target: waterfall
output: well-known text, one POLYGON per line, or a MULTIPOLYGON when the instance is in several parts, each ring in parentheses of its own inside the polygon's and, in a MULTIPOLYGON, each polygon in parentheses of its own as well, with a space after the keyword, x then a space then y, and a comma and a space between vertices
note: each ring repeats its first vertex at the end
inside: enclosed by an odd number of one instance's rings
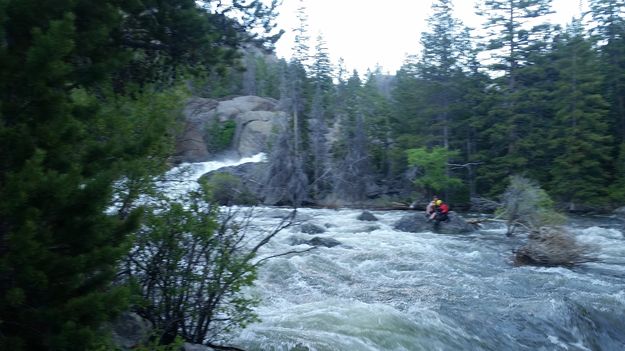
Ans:
MULTIPOLYGON (((196 163, 183 163, 169 170, 155 181, 155 187, 160 191, 158 192, 165 195, 171 199, 178 199, 183 197, 191 191, 199 187, 198 180, 206 173, 223 168, 236 166, 251 162, 256 163, 266 161, 266 156, 263 152, 252 156, 235 159, 230 158, 196 163)), ((115 214, 120 210, 125 187, 126 179, 121 179, 113 185, 118 190, 106 212, 109 214, 115 214)), ((153 202, 154 199, 146 195, 142 195, 136 202, 137 205, 153 202)))
POLYGON ((173 168, 164 174, 162 181, 157 182, 157 187, 171 198, 175 198, 183 195, 192 190, 196 189, 199 185, 197 181, 205 174, 223 168, 236 166, 248 163, 257 163, 266 161, 266 156, 263 152, 255 155, 238 159, 231 159, 217 160, 195 163, 183 163, 178 166, 173 168))

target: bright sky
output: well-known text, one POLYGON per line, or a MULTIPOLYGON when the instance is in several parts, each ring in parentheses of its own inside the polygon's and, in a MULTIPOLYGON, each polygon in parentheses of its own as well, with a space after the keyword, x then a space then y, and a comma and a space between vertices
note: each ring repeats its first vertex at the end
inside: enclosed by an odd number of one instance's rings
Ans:
MULTIPOLYGON (((368 67, 373 69, 377 64, 383 67, 383 71, 393 73, 401 66, 407 54, 417 54, 420 50, 419 38, 421 33, 427 29, 427 18, 431 12, 432 0, 302 0, 307 10, 310 40, 310 47, 314 47, 318 33, 323 33, 333 64, 337 63, 340 56, 344 59, 348 70, 356 69, 363 75, 368 67)), ((296 12, 301 0, 283 0, 278 23, 286 32, 276 46, 278 56, 286 58, 291 57, 294 35, 293 30, 298 24, 296 12)), ((580 0, 553 0, 553 9, 556 13, 551 20, 555 23, 566 24, 579 13, 580 0)), ((470 27, 480 27, 482 19, 474 14, 474 0, 455 0, 454 4, 455 8, 455 17, 461 20, 470 27)))

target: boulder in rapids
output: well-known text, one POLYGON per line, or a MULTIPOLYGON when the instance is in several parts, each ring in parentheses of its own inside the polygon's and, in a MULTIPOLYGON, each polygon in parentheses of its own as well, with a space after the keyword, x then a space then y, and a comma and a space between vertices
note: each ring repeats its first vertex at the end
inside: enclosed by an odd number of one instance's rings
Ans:
POLYGON ((308 241, 308 245, 315 246, 322 246, 331 248, 332 247, 336 246, 341 245, 341 242, 332 238, 315 237, 308 241))
POLYGON ((330 238, 325 238, 316 236, 309 240, 304 239, 296 237, 291 237, 290 244, 295 246, 305 244, 303 245, 308 245, 317 247, 321 246, 330 248, 343 244, 336 239, 330 238))
POLYGON ((472 232, 476 229, 475 228, 454 212, 450 211, 448 216, 448 220, 436 224, 432 221, 428 222, 428 218, 421 212, 405 216, 395 223, 394 229, 401 231, 414 233, 432 231, 443 234, 460 234, 472 232))
POLYGON ((315 224, 311 223, 304 223, 299 228, 302 233, 311 234, 320 234, 326 232, 325 228, 315 224))
POLYGON ((368 211, 363 211, 357 218, 358 220, 363 221, 378 221, 378 218, 370 212, 368 211))

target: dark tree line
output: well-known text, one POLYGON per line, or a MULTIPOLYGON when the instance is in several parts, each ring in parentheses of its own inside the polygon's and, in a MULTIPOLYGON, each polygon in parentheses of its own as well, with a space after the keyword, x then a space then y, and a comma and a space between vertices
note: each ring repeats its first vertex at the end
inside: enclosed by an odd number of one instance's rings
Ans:
MULTIPOLYGON (((615 206, 625 202, 624 183, 625 97, 625 23, 623 19, 624 3, 618 0, 590 0, 590 11, 563 28, 546 22, 551 10, 549 0, 501 0, 479 1, 477 8, 484 18, 484 38, 479 38, 452 15, 452 0, 436 0, 427 30, 421 36, 422 51, 416 56, 410 57, 393 77, 376 70, 346 77, 344 69, 331 66, 321 37, 313 54, 303 54, 312 45, 296 43, 292 60, 275 62, 282 75, 256 75, 256 84, 269 85, 267 81, 287 79, 292 103, 297 96, 297 107, 289 112, 299 151, 310 184, 302 198, 316 202, 343 200, 351 202, 380 197, 412 196, 410 192, 417 189, 421 194, 442 192, 454 201, 467 203, 474 197, 495 197, 503 192, 511 175, 519 174, 537 180, 554 199, 573 208, 580 204, 615 206), (427 173, 407 160, 406 150, 443 148, 449 150, 439 162, 446 165, 445 179, 462 179, 461 185, 438 188, 411 186, 411 182, 427 173)), ((298 40, 308 40, 304 25, 300 25, 298 40)))

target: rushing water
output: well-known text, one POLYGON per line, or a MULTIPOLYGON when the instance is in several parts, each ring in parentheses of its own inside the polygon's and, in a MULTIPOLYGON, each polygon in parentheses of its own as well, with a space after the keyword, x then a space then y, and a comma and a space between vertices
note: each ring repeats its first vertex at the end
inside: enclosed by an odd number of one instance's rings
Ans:
MULTIPOLYGON (((565 350, 625 350, 625 241, 622 222, 608 218, 581 218, 571 221, 570 225, 578 240, 597 245, 599 261, 572 268, 515 267, 512 263, 512 250, 520 245, 522 239, 505 238, 503 227, 492 225, 470 235, 442 235, 429 232, 409 233, 396 231, 391 227, 405 212, 398 211, 374 212, 379 222, 363 222, 356 219, 361 211, 302 209, 298 212, 303 220, 329 227, 326 233, 316 235, 339 240, 343 245, 331 248, 322 247, 309 252, 272 259, 262 266, 256 286, 251 293, 263 300, 257 311, 262 321, 243 330, 235 339, 235 344, 247 350, 565 350)), ((308 245, 290 246, 294 238, 309 239, 313 237, 293 227, 279 234, 262 252, 265 256, 296 249, 306 249, 308 245)), ((256 224, 266 227, 276 223, 276 209, 262 209, 257 213, 256 224)))
MULTIPOLYGON (((256 286, 248 292, 262 300, 257 312, 262 321, 251 325, 235 337, 234 344, 246 350, 322 351, 397 350, 625 350, 625 252, 624 221, 609 217, 582 217, 571 219, 569 226, 579 241, 596 245, 598 261, 571 268, 516 267, 512 263, 512 250, 524 243, 522 238, 506 238, 503 226, 491 224, 470 235, 442 235, 429 232, 409 233, 396 231, 391 227, 406 212, 400 211, 372 212, 379 218, 379 222, 365 222, 357 220, 360 210, 337 210, 299 209, 298 220, 327 227, 327 232, 315 236, 337 239, 342 245, 331 248, 321 247, 311 251, 271 259, 261 266, 256 286)), ((291 246, 296 239, 309 240, 314 236, 302 233, 295 226, 281 232, 260 252, 263 257, 298 249, 308 249, 308 245, 291 246)), ((249 159, 188 165, 190 185, 171 183, 170 194, 174 195, 192 189, 201 174, 220 167, 264 160, 262 154, 249 159)), ((257 208, 253 225, 263 229, 273 228, 287 212, 283 209, 257 208)))

